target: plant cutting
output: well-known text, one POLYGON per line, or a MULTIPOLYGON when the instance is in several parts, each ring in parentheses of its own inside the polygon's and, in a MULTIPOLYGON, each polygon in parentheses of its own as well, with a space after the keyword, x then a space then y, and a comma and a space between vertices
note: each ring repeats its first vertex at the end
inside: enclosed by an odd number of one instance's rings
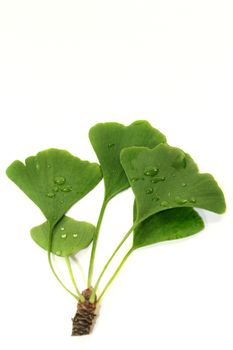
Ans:
POLYGON ((49 265, 55 277, 63 288, 78 301, 77 310, 73 319, 72 335, 82 335, 89 334, 93 328, 97 306, 101 303, 105 293, 130 255, 140 248, 149 245, 168 240, 174 240, 190 236, 204 229, 204 223, 201 217, 194 208, 200 208, 220 214, 224 213, 226 207, 223 193, 212 175, 199 173, 198 167, 190 156, 178 148, 173 147, 167 144, 165 136, 146 121, 137 121, 128 126, 115 123, 100 123, 90 128, 89 137, 100 164, 84 161, 63 150, 51 149, 40 152, 35 156, 27 158, 23 164, 20 160, 15 161, 8 167, 7 172, 8 177, 40 208, 45 217, 45 222, 31 229, 31 237, 39 246, 47 251, 49 265), (101 226, 107 205, 115 196, 130 187, 135 195, 132 224, 106 262, 97 279, 93 281, 93 275, 95 264, 95 258, 101 226), (100 182, 103 177, 105 192, 96 226, 90 223, 75 220, 67 215, 68 210, 86 195, 100 182), (74 276, 70 259, 91 244, 92 245, 86 287, 83 291, 78 287, 74 276), (112 261, 127 239, 131 234, 133 236, 132 245, 102 290, 99 290, 99 284, 112 261), (73 286, 73 290, 69 289, 64 283, 53 265, 52 256, 59 256, 66 264, 73 286))

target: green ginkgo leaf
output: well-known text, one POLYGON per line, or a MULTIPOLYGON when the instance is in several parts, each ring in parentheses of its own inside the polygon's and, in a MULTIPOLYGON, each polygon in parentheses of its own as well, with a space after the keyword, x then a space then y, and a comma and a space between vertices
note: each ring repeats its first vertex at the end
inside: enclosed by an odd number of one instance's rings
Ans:
MULTIPOLYGON (((89 223, 77 221, 69 217, 64 216, 55 227, 53 233, 53 239, 51 248, 51 252, 59 256, 68 256, 73 255, 77 253, 81 250, 87 247, 92 241, 95 230, 95 226, 89 223)), ((39 246, 48 251, 49 249, 49 224, 47 220, 46 222, 42 224, 31 229, 31 237, 39 246)))
POLYGON ((98 184, 102 177, 101 171, 98 164, 80 160, 80 159, 63 150, 53 149, 48 149, 26 159, 24 164, 20 161, 16 160, 8 167, 7 172, 8 177, 40 208, 52 227, 58 222, 71 206, 83 197, 98 184))
POLYGON ((129 187, 129 183, 120 162, 120 153, 123 148, 131 146, 144 146, 152 148, 159 144, 159 143, 166 142, 166 137, 156 129, 151 126, 147 121, 137 121, 128 126, 116 123, 100 123, 91 128, 89 134, 90 140, 99 160, 103 174, 105 186, 105 199, 108 200, 129 187))
POLYGON ((206 209, 218 213, 223 213, 225 210, 225 202, 223 193, 214 179, 210 174, 199 174, 197 166, 189 155, 185 154, 182 150, 170 146, 165 144, 161 144, 153 149, 149 149, 144 147, 133 147, 125 149, 121 152, 121 161, 135 195, 137 206, 137 215, 136 222, 141 222, 152 215, 164 210, 179 207, 196 207, 206 209))
POLYGON ((202 219, 199 215, 193 208, 187 207, 183 207, 181 208, 175 208, 159 212, 145 220, 136 227, 134 231, 133 245, 133 249, 137 249, 141 247, 153 244, 164 241, 178 239, 187 237, 197 233, 204 228, 204 223, 202 219))

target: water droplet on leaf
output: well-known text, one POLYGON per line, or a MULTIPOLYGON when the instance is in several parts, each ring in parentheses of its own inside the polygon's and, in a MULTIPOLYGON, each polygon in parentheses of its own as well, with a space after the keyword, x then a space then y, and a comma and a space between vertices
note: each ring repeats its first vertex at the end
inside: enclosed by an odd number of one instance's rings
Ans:
POLYGON ((176 203, 181 205, 186 203, 189 202, 185 199, 180 198, 182 197, 177 196, 175 199, 175 201, 176 203))
POLYGON ((161 197, 155 196, 152 198, 152 201, 158 201, 160 198, 161 197))
POLYGON ((48 192, 47 195, 47 197, 52 198, 53 198, 57 195, 53 192, 48 192))
POLYGON ((168 202, 166 201, 162 201, 160 204, 161 206, 166 207, 168 206, 168 202))
POLYGON ((66 229, 63 227, 61 227, 60 230, 63 231, 66 229))
POLYGON ((192 196, 189 200, 190 203, 196 203, 196 199, 193 197, 192 196))
POLYGON ((54 179, 54 183, 59 184, 57 185, 61 185, 65 183, 66 179, 62 176, 56 176, 54 179))
POLYGON ((39 170, 40 168, 39 164, 37 162, 36 164, 36 169, 39 170))
POLYGON ((165 177, 157 177, 151 180, 152 183, 156 183, 160 182, 165 181, 165 177))
POLYGON ((62 239, 66 239, 67 238, 67 234, 65 233, 64 232, 61 236, 62 239))
POLYGON ((51 165, 49 164, 48 163, 47 168, 51 168, 51 165))
POLYGON ((145 192, 147 193, 145 194, 152 194, 153 192, 153 188, 149 187, 150 188, 147 188, 145 192))
POLYGON ((116 145, 113 143, 109 143, 108 146, 109 149, 114 147, 116 145))
POLYGON ((61 255, 61 251, 59 249, 58 252, 57 250, 55 254, 59 256, 61 255))
POLYGON ((186 187, 187 185, 187 183, 182 183, 181 185, 182 187, 186 187))
POLYGON ((54 186, 53 189, 53 191, 58 192, 59 191, 59 187, 58 186, 54 186))
POLYGON ((135 177, 130 179, 132 183, 133 183, 139 180, 140 179, 135 177))
POLYGON ((75 232, 72 236, 74 237, 72 238, 77 238, 78 236, 77 232, 76 234, 75 232))
POLYGON ((159 170, 158 168, 154 167, 147 167, 146 169, 145 167, 144 174, 146 176, 150 176, 152 177, 158 174, 159 170))
POLYGON ((172 164, 172 166, 176 169, 181 169, 186 167, 186 161, 185 156, 184 154, 181 154, 177 155, 172 164))
POLYGON ((72 191, 72 186, 67 186, 63 188, 60 190, 63 192, 68 192, 72 191))

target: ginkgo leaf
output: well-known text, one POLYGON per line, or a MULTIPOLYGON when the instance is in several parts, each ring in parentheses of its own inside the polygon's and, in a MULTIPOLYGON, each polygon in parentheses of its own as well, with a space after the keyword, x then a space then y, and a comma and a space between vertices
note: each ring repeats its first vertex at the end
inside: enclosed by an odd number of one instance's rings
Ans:
POLYGON ((95 163, 91 163, 87 161, 83 161, 64 150, 52 149, 48 149, 26 159, 24 164, 20 161, 16 160, 8 167, 7 172, 8 177, 40 208, 52 227, 58 222, 71 206, 83 197, 98 184, 102 177, 101 171, 99 165, 95 163))
POLYGON ((137 206, 137 216, 136 220, 138 223, 144 220, 150 216, 161 211, 177 207, 196 207, 206 209, 218 213, 223 213, 225 210, 225 202, 223 193, 211 174, 199 174, 197 166, 189 155, 185 154, 182 150, 170 146, 166 144, 161 144, 153 149, 142 147, 133 147, 125 149, 121 152, 121 161, 135 195, 137 206))
MULTIPOLYGON (((68 256, 73 255, 85 248, 91 243, 95 230, 95 226, 89 223, 77 221, 69 217, 64 216, 55 227, 53 233, 53 239, 51 248, 51 252, 59 256, 68 256)), ((47 220, 46 222, 38 226, 31 229, 31 237, 39 246, 48 251, 49 249, 49 224, 47 220)))
POLYGON ((97 124, 90 129, 89 136, 90 140, 99 160, 103 174, 105 186, 105 199, 108 200, 129 187, 129 183, 120 162, 120 153, 123 148, 131 146, 144 146, 152 148, 162 142, 166 142, 166 137, 156 129, 151 126, 147 121, 137 121, 128 126, 116 123, 101 123, 97 124))
MULTIPOLYGON (((145 220, 136 227, 134 231, 133 245, 133 249, 137 249, 141 247, 153 244, 164 241, 178 239, 187 237, 197 233, 204 228, 204 223, 202 219, 199 215, 193 208, 187 207, 180 208, 174 208, 159 212, 151 216, 145 220)), ((134 210, 135 219, 137 215, 136 210, 134 210)))

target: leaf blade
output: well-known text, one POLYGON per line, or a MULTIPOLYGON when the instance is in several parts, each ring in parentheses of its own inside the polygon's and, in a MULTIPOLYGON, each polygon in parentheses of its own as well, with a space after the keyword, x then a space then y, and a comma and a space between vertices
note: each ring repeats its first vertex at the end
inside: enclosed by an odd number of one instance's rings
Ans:
MULTIPOLYGON (((69 217, 64 216, 55 227, 53 231, 53 239, 51 248, 51 252, 58 256, 64 257, 76 254, 81 250, 87 247, 92 241, 95 230, 95 226, 89 223, 77 221, 69 217)), ((42 224, 31 229, 30 233, 33 240, 42 248, 48 251, 49 249, 49 225, 48 220, 42 224)))
POLYGON ((103 173, 105 188, 105 194, 106 200, 109 200, 117 194, 129 187, 129 184, 127 178, 120 162, 120 153, 123 148, 131 146, 146 146, 152 148, 161 142, 166 142, 165 136, 156 129, 155 129, 146 121, 137 121, 128 126, 117 123, 99 123, 92 127, 89 132, 89 138, 99 160, 103 173))
POLYGON ((55 149, 49 149, 38 153, 36 156, 29 157, 25 160, 25 164, 19 161, 15 161, 7 168, 6 173, 9 178, 39 207, 49 222, 53 226, 59 221, 72 205, 82 198, 98 184, 102 177, 102 173, 98 164, 84 161, 72 155, 67 151, 55 149))
POLYGON ((198 169, 192 158, 181 150, 164 144, 160 144, 153 149, 149 149, 144 147, 132 147, 125 149, 121 152, 121 161, 135 195, 138 210, 137 213, 137 221, 140 222, 152 215, 164 210, 179 207, 197 207, 209 210, 218 213, 223 213, 225 210, 225 200, 222 192, 214 178, 209 174, 199 174, 198 169), (157 168, 157 173, 153 176, 149 176, 145 175, 145 169, 153 169, 157 168), (136 177, 139 181, 133 181, 136 177))
POLYGON ((199 215, 194 209, 187 207, 181 208, 175 208, 160 212, 156 214, 151 216, 145 220, 136 227, 134 231, 133 245, 133 249, 137 249, 145 246, 169 240, 173 240, 188 237, 197 233, 201 231, 204 227, 204 223, 202 219, 199 215))

